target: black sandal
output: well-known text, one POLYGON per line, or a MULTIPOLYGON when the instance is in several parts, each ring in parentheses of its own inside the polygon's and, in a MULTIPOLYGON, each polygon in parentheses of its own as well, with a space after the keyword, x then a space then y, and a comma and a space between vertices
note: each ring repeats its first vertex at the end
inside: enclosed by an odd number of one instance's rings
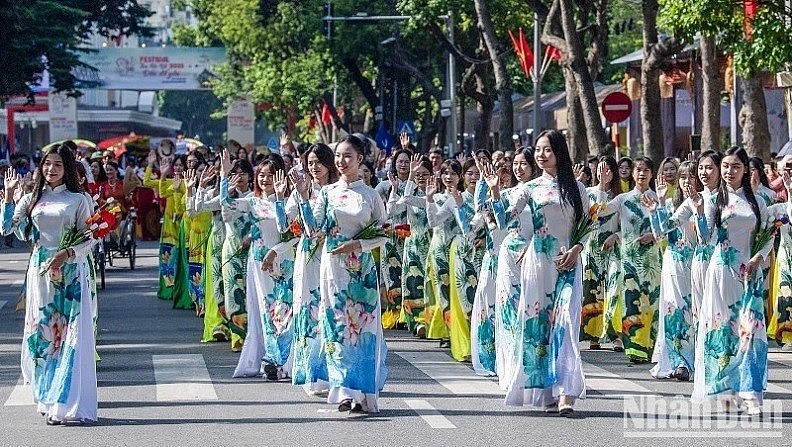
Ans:
POLYGON ((338 412, 349 412, 356 405, 360 405, 358 404, 353 404, 353 401, 350 399, 345 399, 339 404, 338 408, 338 412))

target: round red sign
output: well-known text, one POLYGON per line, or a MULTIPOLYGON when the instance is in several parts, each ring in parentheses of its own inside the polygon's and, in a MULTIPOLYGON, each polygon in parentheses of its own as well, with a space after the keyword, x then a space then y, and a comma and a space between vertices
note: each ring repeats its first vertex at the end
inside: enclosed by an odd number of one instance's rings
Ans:
POLYGON ((617 123, 624 121, 631 115, 632 109, 632 102, 627 95, 621 92, 613 92, 605 97, 602 103, 601 110, 603 115, 608 122, 617 123))

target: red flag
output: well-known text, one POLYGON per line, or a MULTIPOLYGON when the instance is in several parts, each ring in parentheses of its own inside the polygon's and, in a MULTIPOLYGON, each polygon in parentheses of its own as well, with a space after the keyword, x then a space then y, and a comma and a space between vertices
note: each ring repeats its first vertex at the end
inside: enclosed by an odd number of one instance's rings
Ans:
POLYGON ((759 4, 758 0, 743 0, 744 12, 744 29, 747 40, 751 41, 752 35, 752 22, 756 15, 758 10, 759 4))
POLYGON ((321 121, 326 125, 330 125, 332 122, 332 116, 329 109, 328 105, 324 102, 321 115, 321 121))
POLYGON ((545 57, 547 58, 551 58, 555 60, 560 62, 560 61, 562 57, 560 51, 556 48, 552 46, 548 45, 546 48, 545 57))
POLYGON ((520 27, 517 39, 510 30, 509 33, 511 39, 515 50, 516 55, 524 72, 525 76, 530 78, 530 72, 533 65, 533 53, 524 36, 522 29, 520 27))

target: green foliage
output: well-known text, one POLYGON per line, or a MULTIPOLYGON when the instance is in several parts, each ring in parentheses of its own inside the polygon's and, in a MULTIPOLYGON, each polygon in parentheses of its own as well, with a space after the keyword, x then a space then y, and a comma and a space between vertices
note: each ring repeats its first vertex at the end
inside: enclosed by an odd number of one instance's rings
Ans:
POLYGON ((776 71, 792 61, 792 34, 785 23, 792 16, 792 12, 783 6, 782 2, 763 2, 752 24, 752 36, 750 40, 745 37, 743 2, 736 0, 699 0, 692 2, 685 0, 660 0, 661 8, 658 22, 660 26, 689 41, 698 32, 708 35, 717 36, 719 46, 734 56, 736 71, 745 77, 751 77, 760 71, 776 71))
POLYGON ((640 3, 624 0, 611 0, 608 5, 608 14, 610 30, 608 45, 608 56, 603 67, 602 79, 605 84, 621 83, 624 72, 624 65, 612 66, 609 62, 638 50, 643 47, 642 28, 642 13, 640 3))
POLYGON ((160 115, 182 121, 182 129, 189 138, 198 135, 201 141, 207 144, 215 144, 224 140, 223 135, 226 130, 226 120, 222 118, 213 118, 212 114, 224 108, 221 100, 215 96, 213 92, 205 90, 201 91, 163 91, 159 92, 160 115))
POLYGON ((151 33, 143 24, 143 20, 151 14, 145 7, 139 5, 137 0, 110 0, 99 2, 92 0, 75 0, 64 2, 41 0, 30 0, 25 2, 17 1, 4 2, 0 12, 0 60, 11 62, 6 64, 0 84, 0 103, 14 95, 30 95, 29 83, 35 85, 44 69, 49 69, 51 84, 55 90, 75 94, 75 79, 71 72, 73 67, 80 66, 79 57, 80 47, 91 35, 94 30, 103 36, 112 36, 136 34, 145 36, 151 33))

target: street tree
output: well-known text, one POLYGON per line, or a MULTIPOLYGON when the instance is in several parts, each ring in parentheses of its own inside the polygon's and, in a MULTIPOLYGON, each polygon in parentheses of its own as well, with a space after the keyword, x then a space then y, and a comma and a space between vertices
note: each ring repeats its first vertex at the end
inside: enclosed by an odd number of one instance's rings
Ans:
POLYGON ((143 22, 152 13, 136 0, 74 0, 67 2, 59 2, 39 0, 30 0, 25 2, 13 1, 5 2, 0 10, 0 60, 7 61, 0 82, 0 104, 12 96, 25 95, 33 101, 33 89, 40 85, 45 70, 50 74, 50 85, 53 89, 74 95, 78 94, 76 79, 72 71, 76 67, 90 68, 79 61, 79 54, 88 50, 84 48, 85 43, 94 32, 109 38, 133 35, 147 36, 152 32, 143 22))
POLYGON ((689 42, 695 33, 701 33, 700 46, 702 55, 703 101, 702 149, 720 148, 720 93, 724 84, 717 61, 718 54, 727 53, 733 57, 735 70, 742 78, 744 98, 739 117, 743 133, 742 144, 750 154, 767 159, 771 151, 767 114, 762 81, 767 75, 792 62, 792 37, 786 24, 792 15, 792 11, 782 2, 759 1, 755 2, 757 9, 753 18, 746 18, 746 2, 739 0, 703 0, 692 2, 681 0, 659 0, 662 7, 659 20, 661 26, 689 42), (745 27, 750 22, 750 33, 745 27))

